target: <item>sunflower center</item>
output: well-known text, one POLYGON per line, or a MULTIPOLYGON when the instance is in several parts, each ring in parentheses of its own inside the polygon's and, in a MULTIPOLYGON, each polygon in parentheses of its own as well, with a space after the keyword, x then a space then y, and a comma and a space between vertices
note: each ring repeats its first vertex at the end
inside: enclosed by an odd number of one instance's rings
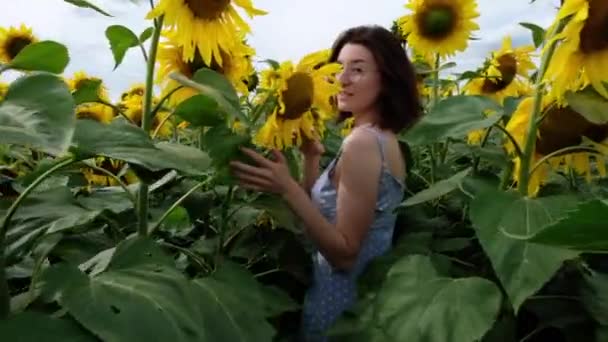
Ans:
POLYGON ((97 121, 101 121, 98 113, 96 113, 92 111, 86 110, 82 110, 77 113, 78 118, 83 119, 89 119, 97 121))
POLYGON ((435 39, 442 39, 449 35, 454 29, 456 22, 455 18, 456 18, 454 11, 451 6, 442 4, 430 8, 423 12, 421 15, 417 17, 418 25, 422 32, 422 35, 428 38, 435 39))
POLYGON ((580 48, 582 52, 588 54, 608 49, 608 2, 605 0, 590 0, 589 5, 589 15, 580 33, 580 48))
POLYGON ((296 72, 287 79, 287 89, 282 94, 283 101, 285 105, 285 110, 284 117, 291 120, 299 118, 307 111, 311 108, 313 100, 314 92, 313 80, 308 74, 301 72, 296 72))
POLYGON ((497 68, 500 71, 501 75, 500 79, 493 78, 491 79, 485 79, 481 90, 485 93, 495 93, 504 89, 512 82, 515 77, 517 73, 517 61, 513 55, 509 53, 510 54, 505 54, 497 58, 498 65, 497 68))
POLYGON ((32 43, 32 42, 29 38, 25 37, 16 37, 7 42, 7 46, 6 50, 8 53, 11 60, 17 56, 24 48, 32 43))
POLYGON ((185 0, 185 2, 188 7, 197 18, 205 20, 215 20, 222 16, 222 15, 228 8, 230 4, 231 0, 185 0))
POLYGON ((231 60, 230 55, 221 50, 220 51, 222 58, 222 65, 221 67, 213 57, 212 62, 210 67, 203 61, 202 57, 198 51, 195 52, 194 57, 192 61, 186 62, 185 69, 187 69, 182 71, 185 75, 191 78, 199 69, 205 68, 209 68, 219 73, 224 74, 231 68, 231 60))
POLYGON ((539 128, 539 137, 536 142, 536 150, 543 156, 567 147, 581 145, 584 136, 595 142, 601 142, 608 137, 608 124, 598 125, 592 123, 588 121, 581 115, 569 107, 560 108, 554 105, 547 113, 539 128))

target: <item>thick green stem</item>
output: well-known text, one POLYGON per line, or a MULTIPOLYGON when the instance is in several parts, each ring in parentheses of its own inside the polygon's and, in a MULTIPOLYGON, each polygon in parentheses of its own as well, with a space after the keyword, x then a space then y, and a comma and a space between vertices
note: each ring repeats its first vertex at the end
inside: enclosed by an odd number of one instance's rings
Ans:
MULTIPOLYGON (((151 111, 152 107, 154 72, 158 45, 162 28, 163 17, 162 16, 157 20, 155 20, 155 26, 154 33, 152 38, 149 56, 147 63, 147 69, 143 109, 141 127, 145 132, 149 132, 152 119, 151 111)), ((145 237, 148 233, 148 185, 142 182, 139 186, 137 212, 138 210, 138 234, 145 237)))
POLYGON ((73 158, 68 158, 56 164, 41 175, 28 186, 18 197, 12 204, 7 211, 0 227, 0 319, 6 318, 10 312, 10 297, 5 270, 5 239, 11 220, 19 206, 32 191, 47 178, 56 171, 75 162, 73 158))
MULTIPOLYGON (((432 94, 430 104, 430 108, 432 111, 438 102, 439 98, 439 74, 440 58, 438 54, 435 57, 435 64, 433 72, 432 71, 433 85, 432 94)), ((430 147, 430 161, 431 163, 430 168, 430 172, 431 184, 435 184, 434 183, 436 179, 437 157, 438 143, 433 143, 430 147)))
POLYGON ((542 109, 542 102, 545 84, 544 85, 543 78, 548 67, 555 50, 557 42, 552 38, 562 30, 566 22, 565 20, 562 20, 551 34, 547 38, 549 44, 548 48, 542 56, 540 66, 535 81, 535 90, 533 102, 533 110, 527 130, 525 144, 522 154, 518 188, 519 192, 524 196, 528 195, 528 191, 530 176, 530 166, 535 147, 538 124, 538 118, 542 109))
POLYGON ((234 186, 230 185, 225 200, 222 207, 220 228, 218 233, 219 235, 217 251, 216 258, 216 268, 218 263, 221 259, 224 245, 226 231, 228 226, 229 215, 228 215, 233 193, 234 186))

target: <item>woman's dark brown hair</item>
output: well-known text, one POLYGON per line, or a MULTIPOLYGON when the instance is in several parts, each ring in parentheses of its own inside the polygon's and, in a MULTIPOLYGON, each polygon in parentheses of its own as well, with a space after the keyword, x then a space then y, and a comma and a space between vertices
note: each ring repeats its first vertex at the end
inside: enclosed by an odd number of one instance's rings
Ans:
MULTIPOLYGON (((329 61, 336 62, 342 48, 347 44, 357 44, 366 47, 373 55, 381 75, 382 84, 378 99, 378 105, 380 109, 381 119, 379 124, 382 129, 389 129, 397 133, 412 126, 422 114, 416 82, 416 76, 415 71, 405 51, 397 38, 392 32, 380 26, 358 26, 344 31, 336 40, 333 45, 329 61)), ((348 112, 340 112, 339 122, 353 115, 348 112)))

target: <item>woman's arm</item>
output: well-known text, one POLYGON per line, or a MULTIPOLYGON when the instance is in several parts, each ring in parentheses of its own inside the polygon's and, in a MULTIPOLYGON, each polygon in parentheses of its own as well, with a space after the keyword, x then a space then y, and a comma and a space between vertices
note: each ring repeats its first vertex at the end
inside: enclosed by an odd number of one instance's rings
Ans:
POLYGON ((321 155, 316 155, 308 156, 304 155, 303 172, 303 177, 301 185, 307 194, 310 195, 311 190, 319 176, 319 167, 321 155))
POLYGON ((316 207, 306 192, 290 175, 285 158, 280 152, 274 151, 275 161, 267 159, 250 149, 243 149, 244 153, 248 154, 259 166, 254 166, 235 161, 231 163, 235 174, 239 178, 241 186, 252 190, 279 193, 285 199, 296 214, 304 223, 307 234, 316 244, 319 249, 332 266, 338 269, 348 270, 355 264, 362 242, 373 223, 381 166, 381 158, 376 138, 369 132, 363 130, 352 133, 344 143, 340 161, 340 173, 337 200, 337 215, 335 225, 331 224, 316 207))
POLYGON ((304 192, 297 186, 289 186, 283 197, 294 211, 303 221, 308 235, 316 244, 323 255, 335 268, 347 270, 351 268, 356 261, 363 240, 373 222, 378 190, 378 180, 380 175, 381 163, 377 142, 374 136, 364 131, 351 134, 344 146, 340 161, 340 173, 337 200, 337 214, 335 226, 329 223, 304 192))

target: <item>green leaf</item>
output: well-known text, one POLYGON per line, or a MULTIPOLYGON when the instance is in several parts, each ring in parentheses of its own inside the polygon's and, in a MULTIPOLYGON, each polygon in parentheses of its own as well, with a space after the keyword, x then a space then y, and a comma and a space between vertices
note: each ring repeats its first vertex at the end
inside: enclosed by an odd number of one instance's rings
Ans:
POLYGON ((605 228, 608 221, 608 205, 604 202, 599 200, 596 200, 580 204, 574 211, 569 212, 567 216, 542 229, 532 236, 522 236, 517 238, 527 239, 530 242, 588 252, 608 251, 608 230, 605 228))
POLYGON ((557 196, 534 199, 521 197, 517 193, 491 190, 479 194, 473 200, 470 206, 470 217, 481 245, 489 258, 497 275, 510 298, 513 307, 516 313, 524 301, 539 290, 546 282, 552 278, 564 261, 575 257, 577 253, 563 249, 533 244, 520 240, 508 238, 503 231, 513 234, 531 235, 553 222, 568 209, 576 205, 576 199, 566 196, 557 196))
POLYGON ((114 70, 121 64, 128 49, 135 47, 139 45, 139 39, 135 33, 134 33, 128 28, 121 25, 110 25, 106 30, 105 34, 110 43, 111 49, 114 57, 115 63, 114 70))
POLYGON ((60 155, 67 151, 74 132, 76 119, 74 102, 66 84, 56 76, 44 73, 27 75, 12 82, 4 99, 0 104, 0 143, 21 145, 35 148, 53 155, 60 155))
POLYGON ((364 321, 363 325, 366 330, 372 330, 371 335, 376 335, 378 341, 410 341, 449 342, 453 341, 472 342, 481 339, 492 326, 500 309, 501 293, 495 284, 486 279, 474 277, 468 278, 450 278, 442 276, 438 273, 429 257, 420 255, 411 255, 398 260, 391 268, 383 285, 361 315, 364 321))
POLYGON ((74 99, 76 106, 83 103, 96 102, 100 100, 99 95, 99 89, 102 83, 102 79, 85 79, 80 82, 78 88, 72 95, 74 99))
POLYGON ((142 44, 146 41, 153 35, 154 31, 154 27, 149 27, 146 29, 140 34, 139 39, 138 39, 140 44, 142 44))
POLYGON ((413 145, 423 145, 432 143, 447 138, 461 138, 471 131, 489 127, 496 123, 501 117, 502 111, 499 105, 491 99, 480 96, 473 96, 457 95, 459 96, 448 97, 440 102, 412 128, 406 132, 402 139, 413 145), (497 113, 488 117, 484 115, 484 110, 493 110, 497 113))
POLYGON ((191 87, 203 94, 208 96, 217 102, 220 109, 234 118, 238 118, 242 122, 248 122, 248 118, 241 112, 239 97, 231 83, 223 75, 208 68, 204 68, 197 71, 193 77, 192 81, 186 78, 182 75, 172 75, 171 77, 183 85, 191 87))
POLYGON ((582 301, 587 311, 591 314, 595 321, 606 329, 608 326, 608 274, 596 272, 593 272, 589 274, 584 274, 584 281, 582 289, 582 301))
POLYGON ((204 147, 208 152, 213 161, 213 164, 219 167, 223 167, 231 160, 241 157, 242 155, 239 148, 243 146, 248 146, 250 141, 250 137, 232 132, 229 128, 224 125, 219 125, 210 128, 204 135, 204 147))
POLYGON ((27 71, 44 71, 59 74, 63 72, 70 60, 67 48, 62 44, 52 41, 41 41, 25 46, 10 63, 10 68, 27 71))
POLYGON ((298 225, 298 220, 291 209, 289 207, 280 197, 268 195, 258 197, 253 201, 248 204, 252 207, 266 211, 281 227, 282 227, 296 233, 300 232, 300 229, 298 225))
MULTIPOLYGON (((117 214, 133 206, 124 192, 115 192, 111 195, 96 192, 88 196, 84 196, 77 199, 73 196, 69 188, 65 187, 60 187, 32 194, 26 198, 14 216, 7 234, 7 255, 19 255, 25 252, 29 252, 30 247, 36 238, 44 234, 51 234, 82 227, 94 220, 107 210, 117 214)), ((0 200, 0 207, 4 204, 0 200)))
POLYGON ((152 171, 158 171, 168 169, 174 169, 188 174, 197 175, 203 174, 210 165, 209 157, 203 152, 193 147, 165 142, 154 144, 142 129, 123 120, 113 120, 111 124, 107 125, 91 120, 78 120, 77 127, 74 137, 72 151, 83 158, 98 155, 126 161, 133 164, 139 165, 152 171))
POLYGON ((588 121, 594 124, 601 125, 608 123, 608 111, 605 109, 608 108, 608 100, 605 99, 591 87, 587 87, 579 92, 572 92, 570 91, 566 92, 565 97, 568 104, 572 109, 581 115, 588 121))
POLYGON ((172 265, 167 264, 164 260, 172 261, 165 256, 160 259, 154 255, 163 254, 153 243, 142 238, 133 238, 118 245, 117 249, 105 271, 90 278, 77 268, 63 264, 51 266, 43 274, 41 287, 45 297, 55 300, 64 308, 83 326, 103 340, 110 341, 128 340, 139 341, 205 341, 207 333, 202 323, 209 320, 201 314, 204 303, 196 301, 196 293, 190 282, 172 265))
POLYGON ((202 94, 198 94, 187 99, 179 104, 175 110, 174 114, 187 121, 195 126, 214 126, 220 124, 225 123, 225 118, 218 106, 217 102, 208 96, 202 94))
POLYGON ((198 279, 194 282, 198 290, 199 301, 203 307, 207 320, 201 322, 211 341, 272 341, 275 334, 274 328, 265 319, 284 311, 296 308, 292 300, 283 293, 273 288, 267 288, 260 285, 247 271, 236 265, 224 262, 218 272, 209 277, 198 279))
POLYGON ((103 15, 110 17, 112 17, 112 16, 98 7, 85 0, 63 0, 66 2, 82 8, 89 8, 94 10, 103 15))
POLYGON ((419 192, 402 202, 399 206, 401 208, 407 207, 430 201, 441 197, 451 192, 459 187, 462 182, 468 175, 471 169, 469 168, 457 173, 453 176, 447 179, 439 181, 428 188, 419 192))
POLYGON ((191 223, 190 218, 187 211, 184 207, 178 206, 170 212, 168 216, 165 219, 162 224, 162 230, 169 231, 174 233, 185 230, 191 227, 191 223))
POLYGON ((534 46, 537 48, 541 46, 544 40, 545 34, 545 30, 541 27, 537 25, 532 23, 523 22, 518 24, 522 25, 521 26, 530 30, 532 34, 532 38, 534 43, 534 46))
POLYGON ((52 316, 34 312, 24 312, 0 321, 0 331, 4 340, 8 341, 31 342, 43 341, 48 342, 75 342, 96 341, 97 339, 79 326, 78 324, 70 320, 53 318, 52 316))

